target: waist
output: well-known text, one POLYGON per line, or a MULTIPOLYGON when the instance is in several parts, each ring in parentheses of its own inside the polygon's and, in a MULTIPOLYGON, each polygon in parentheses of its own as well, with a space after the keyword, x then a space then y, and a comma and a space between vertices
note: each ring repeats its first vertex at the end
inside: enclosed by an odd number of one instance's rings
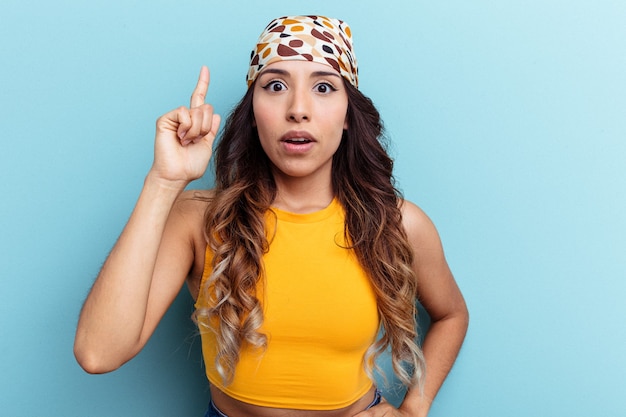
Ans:
POLYGON ((351 417, 360 412, 368 409, 380 403, 382 399, 380 391, 374 386, 366 393, 350 405, 338 409, 326 410, 309 410, 277 408, 258 406, 240 401, 229 396, 211 384, 210 390, 211 392, 211 404, 205 417, 279 417, 283 416, 296 417, 351 417))

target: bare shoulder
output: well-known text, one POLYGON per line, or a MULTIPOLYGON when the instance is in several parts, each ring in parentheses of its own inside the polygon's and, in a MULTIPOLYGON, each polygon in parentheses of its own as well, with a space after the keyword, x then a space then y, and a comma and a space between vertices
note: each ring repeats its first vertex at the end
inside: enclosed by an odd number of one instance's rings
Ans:
POLYGON ((408 239, 414 253, 413 267, 418 284, 418 298, 427 311, 432 321, 436 321, 455 316, 460 317, 463 329, 467 328, 467 310, 464 300, 446 260, 439 234, 430 218, 416 205, 408 201, 400 201, 403 218, 403 225, 406 231, 408 239))
POLYGON ((408 237, 414 248, 439 248, 441 245, 439 235, 434 224, 425 212, 415 204, 407 200, 401 200, 400 204, 403 226, 408 237))

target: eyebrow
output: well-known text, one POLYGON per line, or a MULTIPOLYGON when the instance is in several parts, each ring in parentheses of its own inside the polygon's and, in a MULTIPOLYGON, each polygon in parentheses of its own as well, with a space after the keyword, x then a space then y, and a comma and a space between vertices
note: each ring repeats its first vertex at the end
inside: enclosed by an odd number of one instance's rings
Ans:
MULTIPOLYGON (((285 76, 290 75, 288 71, 276 68, 268 68, 264 70, 263 70, 260 76, 267 73, 268 74, 276 74, 285 76)), ((311 74, 311 78, 315 77, 326 76, 333 76, 338 78, 342 78, 341 77, 338 73, 331 71, 316 71, 311 74)))

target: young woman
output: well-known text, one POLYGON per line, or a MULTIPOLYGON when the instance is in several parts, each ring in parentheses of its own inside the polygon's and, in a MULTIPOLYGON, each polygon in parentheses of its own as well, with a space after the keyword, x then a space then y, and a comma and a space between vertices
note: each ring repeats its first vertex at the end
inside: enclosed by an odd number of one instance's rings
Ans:
POLYGON ((228 119, 215 153, 216 186, 210 191, 183 191, 189 182, 202 176, 209 162, 221 119, 205 101, 209 80, 209 70, 203 66, 189 108, 181 107, 157 119, 154 162, 129 221, 108 257, 82 309, 75 342, 75 354, 82 367, 90 373, 110 372, 139 353, 186 280, 196 303, 195 318, 200 329, 212 400, 206 416, 308 417, 424 416, 457 356, 467 328, 468 315, 464 300, 446 263, 437 231, 426 215, 415 205, 402 199, 393 184, 392 162, 381 145, 382 126, 377 110, 358 88, 358 74, 350 29, 345 22, 321 16, 293 16, 276 19, 266 27, 252 53, 247 92, 228 119), (376 356, 390 346, 394 371, 409 389, 398 410, 383 400, 371 377, 376 356), (421 348, 417 344, 415 300, 419 300, 430 315, 432 323, 421 348))

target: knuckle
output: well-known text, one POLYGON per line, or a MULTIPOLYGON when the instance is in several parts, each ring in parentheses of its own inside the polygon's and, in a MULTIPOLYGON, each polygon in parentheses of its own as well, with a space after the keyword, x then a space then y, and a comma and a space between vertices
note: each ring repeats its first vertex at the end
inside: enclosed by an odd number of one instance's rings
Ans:
POLYGON ((190 114, 192 119, 192 122, 200 122, 202 117, 202 112, 200 109, 196 108, 190 110, 190 114))

